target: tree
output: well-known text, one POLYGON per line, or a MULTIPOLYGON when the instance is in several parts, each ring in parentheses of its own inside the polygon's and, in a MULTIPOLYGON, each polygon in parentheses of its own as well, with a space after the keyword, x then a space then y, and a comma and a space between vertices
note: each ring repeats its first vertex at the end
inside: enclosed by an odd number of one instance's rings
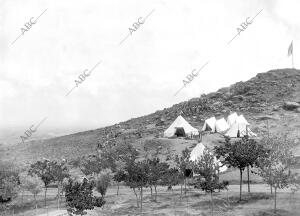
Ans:
POLYGON ((213 154, 206 149, 205 149, 201 158, 198 159, 193 165, 193 170, 195 175, 194 178, 196 181, 195 185, 194 183, 195 188, 200 188, 204 191, 208 193, 210 193, 211 197, 212 215, 213 215, 213 207, 214 209, 213 200, 213 192, 217 189, 223 189, 227 188, 228 184, 229 183, 224 181, 220 183, 219 180, 218 174, 219 168, 217 164, 215 162, 215 158, 213 154))
POLYGON ((126 177, 126 176, 125 172, 121 169, 118 169, 115 173, 113 177, 113 180, 117 182, 117 188, 118 186, 117 191, 117 196, 119 193, 119 183, 123 181, 125 181, 126 177))
POLYGON ((19 185, 19 180, 18 173, 14 164, 6 162, 0 161, 0 204, 4 206, 7 202, 8 203, 17 197, 18 193, 19 185))
POLYGON ((54 177, 52 171, 52 165, 49 160, 45 160, 43 161, 38 161, 30 166, 30 168, 28 172, 31 175, 35 174, 36 175, 39 177, 40 177, 44 184, 45 190, 45 200, 44 202, 46 207, 46 202, 47 190, 50 183, 54 181, 54 177))
POLYGON ((127 162, 125 167, 126 173, 126 178, 125 183, 131 188, 132 188, 135 194, 137 201, 137 207, 141 207, 142 209, 143 197, 143 187, 146 187, 148 183, 149 179, 148 180, 149 170, 149 166, 146 160, 145 160, 137 162, 133 161, 127 162), (138 189, 140 193, 138 197, 138 195, 136 189, 138 189))
POLYGON ((71 178, 66 186, 66 192, 65 194, 67 206, 67 211, 72 214, 78 215, 82 215, 86 214, 85 210, 89 210, 94 209, 95 206, 100 207, 104 205, 105 201, 102 197, 94 197, 93 194, 94 183, 91 181, 89 182, 85 177, 82 182, 74 181, 71 178))
POLYGON ((292 142, 291 142, 284 137, 278 137, 275 136, 271 137, 265 138, 261 141, 266 144, 268 150, 265 157, 259 158, 258 162, 259 168, 258 174, 272 187, 274 187, 274 210, 276 214, 277 202, 277 189, 282 189, 290 186, 291 185, 297 185, 297 174, 293 174, 290 170, 292 166, 296 161, 292 151, 293 146, 292 142))
POLYGON ((91 176, 92 177, 99 173, 102 169, 102 166, 100 158, 99 159, 98 155, 90 154, 92 155, 85 156, 80 159, 79 167, 82 172, 87 176, 91 176))
POLYGON ((225 142, 223 145, 215 147, 215 152, 217 156, 218 159, 223 157, 222 163, 228 165, 228 167, 235 167, 239 169, 240 171, 240 202, 242 199, 242 174, 244 169, 248 166, 253 166, 260 156, 264 155, 263 152, 264 152, 264 148, 260 145, 259 145, 253 140, 248 139, 247 137, 244 137, 240 140, 236 141, 233 143, 231 143, 229 138, 226 138, 225 142))
POLYGON ((37 175, 33 174, 34 175, 26 175, 28 176, 23 175, 20 177, 21 187, 33 194, 35 203, 35 207, 37 210, 37 204, 36 195, 42 191, 44 183, 43 182, 37 175))
POLYGON ((179 170, 181 180, 181 194, 180 198, 182 198, 182 189, 183 183, 185 186, 185 195, 186 193, 186 177, 185 173, 188 168, 190 168, 191 163, 190 162, 190 150, 189 152, 188 148, 185 148, 180 156, 178 155, 175 156, 175 162, 178 170, 179 170))
POLYGON ((103 199, 105 195, 109 186, 111 185, 111 171, 109 170, 103 170, 96 176, 95 181, 96 187, 96 189, 101 195, 103 199))
POLYGON ((53 177, 53 181, 56 181, 57 183, 58 192, 57 195, 58 201, 57 199, 58 209, 60 208, 60 194, 62 190, 63 184, 63 180, 69 177, 69 175, 70 177, 68 168, 66 165, 66 161, 62 160, 64 161, 59 162, 55 161, 50 162, 51 172, 51 173, 53 177))
POLYGON ((157 199, 157 185, 162 181, 162 177, 166 174, 169 168, 169 166, 168 164, 164 162, 160 162, 159 158, 156 158, 152 159, 148 159, 147 162, 149 167, 148 180, 148 184, 149 184, 151 188, 151 196, 152 194, 152 188, 151 186, 154 186, 155 192, 155 202, 157 199))

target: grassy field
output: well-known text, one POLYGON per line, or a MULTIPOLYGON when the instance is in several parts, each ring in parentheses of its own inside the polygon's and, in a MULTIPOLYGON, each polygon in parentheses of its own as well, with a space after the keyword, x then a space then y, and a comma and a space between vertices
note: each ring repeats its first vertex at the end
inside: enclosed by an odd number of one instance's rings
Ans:
MULTIPOLYGON (((144 190, 143 209, 136 208, 136 200, 133 192, 130 188, 123 186, 120 187, 119 196, 116 195, 117 187, 113 186, 109 188, 106 197, 106 205, 101 208, 96 208, 92 211, 88 211, 88 216, 107 215, 188 215, 199 215, 204 216, 212 215, 210 197, 210 195, 189 186, 186 195, 180 200, 180 186, 175 186, 172 191, 167 191, 166 187, 159 187, 158 190, 157 202, 151 198, 150 189, 148 188, 144 190)), ((268 186, 263 184, 253 184, 251 187, 251 193, 246 193, 247 186, 243 184, 243 201, 239 203, 239 185, 231 185, 228 190, 213 194, 214 200, 214 207, 213 216, 263 216, 274 215, 272 212, 274 202, 268 186)), ((64 197, 61 204, 61 211, 57 211, 56 189, 51 189, 48 191, 47 208, 44 208, 43 198, 43 192, 38 195, 38 207, 37 212, 34 208, 32 194, 24 193, 23 204, 21 207, 21 195, 13 202, 18 204, 19 208, 14 207, 14 212, 11 210, 6 213, 2 212, 0 215, 31 216, 35 215, 44 216, 58 216, 66 211, 64 197)), ((278 197, 278 202, 277 206, 279 215, 290 216, 300 216, 300 192, 293 194, 287 189, 285 190, 279 190, 278 197)))

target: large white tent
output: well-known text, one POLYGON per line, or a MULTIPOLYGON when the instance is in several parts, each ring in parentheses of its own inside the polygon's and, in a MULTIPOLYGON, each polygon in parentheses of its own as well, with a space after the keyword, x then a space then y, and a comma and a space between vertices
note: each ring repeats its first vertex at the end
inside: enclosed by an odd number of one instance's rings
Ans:
POLYGON ((190 125, 181 115, 179 115, 174 122, 170 125, 168 129, 164 131, 164 137, 170 137, 174 136, 177 128, 183 128, 186 135, 190 135, 188 136, 195 135, 199 135, 199 131, 195 128, 190 125))
POLYGON ((227 122, 229 126, 233 125, 236 121, 236 120, 238 117, 237 113, 235 112, 231 114, 230 114, 227 119, 227 122))
POLYGON ((249 137, 253 137, 258 136, 253 132, 252 132, 247 124, 243 123, 237 123, 237 122, 232 125, 231 126, 229 130, 225 133, 225 136, 227 136, 231 138, 236 138, 243 137, 248 134, 249 137))
POLYGON ((236 122, 240 124, 243 124, 250 125, 247 121, 243 115, 239 115, 236 119, 236 122))
MULTIPOLYGON (((195 162, 197 161, 202 157, 203 153, 206 148, 202 143, 198 143, 193 149, 190 154, 190 161, 195 162)), ((221 162, 215 157, 214 158, 215 165, 218 165, 219 167, 219 171, 222 172, 226 171, 227 169, 227 168, 224 164, 224 167, 221 162)))
POLYGON ((205 121, 204 125, 202 129, 202 131, 208 131, 215 132, 216 124, 216 118, 214 117, 212 117, 206 120, 205 121))
POLYGON ((222 118, 216 121, 216 132, 219 132, 220 133, 225 131, 229 129, 229 125, 227 123, 224 118, 222 118))

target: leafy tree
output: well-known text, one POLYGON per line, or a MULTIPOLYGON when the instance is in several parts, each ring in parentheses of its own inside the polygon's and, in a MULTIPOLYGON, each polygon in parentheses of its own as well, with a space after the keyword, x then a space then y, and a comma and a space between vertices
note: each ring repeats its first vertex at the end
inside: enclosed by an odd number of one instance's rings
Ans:
POLYGON ((56 181, 57 183, 58 191, 57 195, 58 201, 57 199, 58 205, 58 210, 60 207, 60 194, 62 190, 63 184, 63 180, 69 177, 69 175, 70 177, 68 168, 66 165, 66 161, 64 160, 60 162, 54 161, 50 162, 51 172, 53 177, 53 181, 56 181))
POLYGON ((228 167, 235 167, 239 169, 240 171, 240 202, 242 199, 242 174, 244 169, 248 166, 254 166, 259 157, 263 157, 264 148, 260 145, 259 145, 253 140, 246 138, 248 137, 244 137, 240 140, 236 141, 233 143, 231 143, 229 138, 226 138, 225 142, 223 145, 215 147, 215 152, 217 155, 218 160, 221 156, 223 159, 222 163, 228 165, 228 167))
POLYGON ((73 181, 71 178, 66 186, 66 192, 65 194, 67 206, 67 211, 71 214, 79 215, 83 215, 86 214, 85 210, 90 210, 94 209, 95 206, 100 207, 104 205, 105 201, 102 197, 94 197, 93 194, 93 189, 95 185, 94 185, 93 181, 88 181, 85 177, 82 182, 73 181))
POLYGON ((19 181, 18 173, 15 168, 14 164, 0 161, 0 203, 4 203, 13 200, 16 196, 17 198, 19 181))
POLYGON ((123 181, 125 181, 126 177, 126 174, 125 173, 122 169, 118 169, 115 173, 113 177, 113 180, 117 182, 117 188, 118 186, 117 192, 117 196, 119 193, 119 183, 123 181))
POLYGON ((185 148, 180 156, 178 155, 175 156, 175 162, 178 170, 180 174, 181 184, 181 194, 180 198, 182 198, 182 191, 183 183, 185 186, 185 195, 186 193, 186 177, 185 173, 187 169, 191 167, 191 163, 189 159, 190 159, 190 150, 187 148, 185 148))
POLYGON ((213 200, 213 192, 217 189, 225 189, 229 183, 224 181, 220 183, 219 180, 218 174, 219 168, 216 164, 214 155, 209 152, 208 150, 204 150, 202 157, 193 164, 193 170, 195 174, 194 178, 196 181, 195 185, 194 183, 195 188, 200 188, 204 191, 211 194, 212 214, 213 216, 213 207, 214 209, 213 200))
POLYGON ((274 210, 276 214, 277 196, 277 189, 282 189, 290 186, 291 185, 295 185, 299 184, 297 174, 293 174, 290 170, 292 166, 296 161, 292 151, 293 145, 284 137, 277 137, 269 137, 262 140, 266 145, 268 149, 266 153, 266 157, 259 158, 258 162, 259 168, 258 174, 272 187, 274 187, 274 210))
POLYGON ((163 185, 167 185, 168 187, 168 189, 172 189, 172 185, 173 186, 177 185, 181 183, 181 175, 177 168, 169 168, 166 172, 162 177, 162 181, 161 184, 163 185))
MULTIPOLYGON (((169 166, 168 164, 164 162, 160 162, 159 158, 155 158, 151 160, 149 158, 147 161, 149 168, 148 179, 148 183, 151 187, 153 184, 155 191, 155 202, 157 198, 157 185, 162 182, 162 177, 167 173, 169 166)), ((152 186, 151 188, 151 196, 152 194, 152 186)))
POLYGON ((43 181, 45 189, 45 205, 46 207, 46 202, 47 190, 50 183, 55 181, 55 177, 53 176, 52 169, 52 164, 49 160, 45 160, 43 161, 38 161, 30 166, 30 168, 28 172, 30 175, 34 175, 34 174, 41 178, 42 182, 43 181))
POLYGON ((131 188, 132 188, 135 194, 137 201, 137 207, 141 207, 142 209, 143 197, 143 187, 146 187, 149 180, 148 181, 149 167, 147 161, 143 160, 145 161, 134 162, 136 161, 128 161, 125 168, 126 172, 126 178, 125 183, 131 188), (138 196, 136 189, 138 189, 140 193, 138 196), (140 206, 139 204, 140 201, 140 206))
POLYGON ((92 155, 84 156, 84 157, 80 159, 79 167, 82 172, 83 173, 87 176, 92 176, 92 177, 99 173, 102 169, 102 166, 100 158, 99 159, 98 155, 90 154, 92 155))
POLYGON ((42 180, 36 175, 33 174, 32 176, 30 175, 23 175, 20 177, 21 187, 33 194, 35 203, 35 207, 37 210, 37 204, 36 195, 42 191, 44 184, 42 180))
POLYGON ((105 195, 109 186, 111 185, 111 171, 109 170, 102 170, 96 177, 95 182, 96 186, 96 190, 100 193, 103 198, 104 198, 105 195))

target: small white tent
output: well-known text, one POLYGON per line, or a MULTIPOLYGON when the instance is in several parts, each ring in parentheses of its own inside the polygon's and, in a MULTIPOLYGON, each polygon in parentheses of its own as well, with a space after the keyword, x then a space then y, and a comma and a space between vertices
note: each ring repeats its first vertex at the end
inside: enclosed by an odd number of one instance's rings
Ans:
POLYGON ((227 119, 227 122, 229 126, 233 125, 236 121, 236 120, 238 117, 237 113, 235 112, 231 114, 230 114, 227 119))
POLYGON ((186 135, 190 135, 188 136, 195 135, 199 135, 199 131, 195 128, 190 125, 181 115, 179 115, 174 122, 170 125, 168 129, 164 131, 164 137, 170 137, 174 136, 177 128, 183 128, 186 135))
POLYGON ((222 118, 216 121, 216 132, 223 132, 229 129, 229 125, 227 123, 224 118, 222 118))
MULTIPOLYGON (((203 153, 206 148, 202 143, 198 143, 193 149, 190 154, 190 161, 196 162, 197 161, 202 157, 203 153)), ((227 168, 224 164, 224 167, 221 162, 215 157, 214 156, 214 161, 215 165, 218 165, 219 167, 219 171, 222 172, 226 171, 227 169, 227 168)))
POLYGON ((204 125, 202 129, 202 131, 210 131, 215 132, 216 124, 216 118, 214 117, 212 117, 206 120, 205 121, 204 125))
POLYGON ((247 124, 243 123, 239 123, 235 122, 225 134, 225 136, 227 136, 231 138, 236 138, 243 137, 248 134, 249 137, 253 137, 258 136, 253 132, 252 132, 247 124))

